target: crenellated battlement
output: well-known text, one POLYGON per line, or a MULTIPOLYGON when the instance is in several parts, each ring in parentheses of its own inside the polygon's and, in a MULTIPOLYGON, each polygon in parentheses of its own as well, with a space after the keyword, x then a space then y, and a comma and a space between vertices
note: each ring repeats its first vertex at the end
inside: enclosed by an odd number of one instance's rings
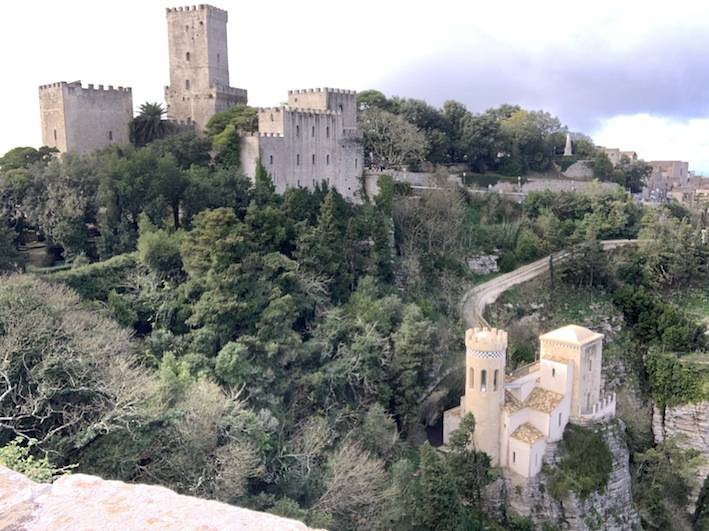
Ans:
POLYGON ((40 92, 66 86, 67 87, 84 91, 92 91, 108 93, 132 93, 132 88, 130 87, 107 85, 100 84, 96 86, 93 84, 88 84, 87 87, 83 87, 81 81, 70 82, 70 83, 64 81, 60 82, 52 83, 39 86, 40 92))
POLYGON ((504 352, 507 347, 507 340, 508 336, 506 331, 494 328, 480 328, 476 327, 467 330, 465 336, 465 341, 466 347, 472 351, 481 352, 504 352))
POLYGON ((358 91, 352 90, 342 89, 338 89, 326 87, 320 88, 298 89, 288 90, 288 94, 291 95, 321 93, 343 94, 352 95, 356 95, 358 91))
POLYGON ((208 4, 198 4, 200 5, 182 6, 170 8, 166 8, 166 14, 174 13, 187 12, 191 12, 205 10, 216 13, 220 14, 227 15, 227 11, 208 4))
POLYGON ((334 116, 341 115, 343 111, 337 111, 322 109, 316 109, 287 106, 279 106, 277 107, 268 107, 258 108, 258 112, 275 112, 292 113, 312 115, 327 115, 334 116))

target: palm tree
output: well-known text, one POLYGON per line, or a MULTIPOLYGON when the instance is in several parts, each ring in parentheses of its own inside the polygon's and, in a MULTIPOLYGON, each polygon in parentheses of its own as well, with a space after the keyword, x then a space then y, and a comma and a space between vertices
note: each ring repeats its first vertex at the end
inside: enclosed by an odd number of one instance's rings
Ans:
POLYGON ((133 144, 139 147, 143 146, 170 133, 171 129, 170 121, 162 119, 166 112, 160 103, 154 103, 146 102, 140 106, 139 115, 132 120, 131 127, 131 140, 133 144))

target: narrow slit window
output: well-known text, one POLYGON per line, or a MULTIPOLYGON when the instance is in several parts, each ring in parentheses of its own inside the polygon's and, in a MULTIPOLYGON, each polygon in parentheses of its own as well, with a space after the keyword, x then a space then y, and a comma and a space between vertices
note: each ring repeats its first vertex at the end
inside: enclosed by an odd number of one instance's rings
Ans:
POLYGON ((190 62, 191 57, 190 52, 186 52, 185 56, 186 62, 190 62))
POLYGON ((314 137, 315 137, 315 126, 312 126, 311 131, 311 136, 314 137))
POLYGON ((273 165, 273 155, 270 155, 269 158, 269 164, 272 165, 273 165))
POLYGON ((326 156, 326 165, 329 165, 330 163, 330 156, 328 153, 326 156))
POLYGON ((562 420, 562 415, 561 411, 558 415, 558 426, 561 426, 562 420))
POLYGON ((185 88, 186 90, 190 90, 190 81, 191 80, 187 79, 185 81, 185 88))
POLYGON ((486 392, 487 378, 486 379, 487 373, 487 371, 483 369, 482 371, 481 369, 480 380, 480 391, 482 392, 486 392))
POLYGON ((591 372, 592 370, 592 360, 590 357, 588 360, 588 371, 591 372))
POLYGON ((474 388, 474 370, 475 369, 471 368, 469 370, 469 388, 474 388))
POLYGON ((513 451, 512 458, 512 462, 515 463, 516 463, 516 452, 513 451))
POLYGON ((498 372, 500 372, 496 369, 494 370, 493 379, 493 391, 497 391, 498 387, 498 372))
POLYGON ((300 154, 297 154, 296 157, 296 165, 300 165, 300 154))
POLYGON ((220 54, 218 53, 216 57, 217 57, 217 63, 219 66, 220 62, 220 54))
POLYGON ((296 125, 296 137, 299 137, 300 135, 300 129, 299 125, 296 125))
POLYGON ((359 159, 355 158, 355 168, 358 168, 358 160, 359 159))
POLYGON ((316 155, 314 154, 312 154, 312 165, 315 165, 316 161, 316 155))
POLYGON ((108 131, 108 140, 111 141, 113 140, 113 135, 112 131, 108 131))
POLYGON ((552 377, 555 377, 555 368, 552 368, 552 377))
POLYGON ((57 131, 55 128, 53 131, 53 136, 56 143, 57 140, 57 131))
POLYGON ((330 128, 328 125, 326 128, 326 138, 329 138, 330 136, 330 128))

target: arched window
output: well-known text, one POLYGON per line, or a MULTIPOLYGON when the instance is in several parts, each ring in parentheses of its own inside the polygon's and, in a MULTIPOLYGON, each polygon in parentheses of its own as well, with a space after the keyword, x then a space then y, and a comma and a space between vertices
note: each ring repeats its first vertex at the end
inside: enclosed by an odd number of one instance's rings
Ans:
POLYGON ((326 138, 329 138, 330 136, 330 128, 328 125, 326 128, 326 138))
POLYGON ((316 161, 316 157, 315 154, 312 154, 312 165, 315 165, 316 161))
POLYGON ((300 133, 300 130, 299 125, 296 125, 296 137, 299 137, 300 133))
POLYGON ((326 165, 329 165, 330 163, 330 156, 328 153, 326 156, 326 165))
POLYGON ((189 30, 189 25, 185 25, 185 31, 188 32, 189 30))
POLYGON ((342 112, 343 110, 343 105, 341 104, 339 104, 338 108, 340 109, 338 110, 342 112))
POLYGON ((272 165, 273 163, 273 155, 270 155, 269 158, 269 164, 272 165))
POLYGON ((311 135, 313 137, 315 137, 315 126, 312 126, 312 130, 311 135))
POLYGON ((470 368, 469 371, 469 388, 474 388, 474 368, 470 368))
POLYGON ((296 165, 300 165, 300 154, 297 154, 296 157, 296 165))
POLYGON ((486 388, 487 380, 486 375, 487 377, 487 371, 483 369, 482 371, 481 369, 480 382, 480 391, 482 392, 486 392, 486 388))
POLYGON ((493 391, 497 391, 498 387, 498 372, 500 372, 496 369, 494 370, 493 379, 493 391))
POLYGON ((185 81, 185 88, 186 90, 190 90, 190 81, 191 80, 187 79, 185 81))
POLYGON ((189 62, 190 62, 190 52, 186 52, 185 57, 186 61, 189 62))

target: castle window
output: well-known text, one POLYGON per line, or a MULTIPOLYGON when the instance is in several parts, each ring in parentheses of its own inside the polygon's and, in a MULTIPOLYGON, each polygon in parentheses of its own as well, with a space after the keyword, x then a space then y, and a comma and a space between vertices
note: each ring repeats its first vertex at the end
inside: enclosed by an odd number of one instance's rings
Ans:
POLYGON ((338 110, 342 112, 343 110, 343 105, 341 104, 339 104, 338 108, 340 109, 338 110))
POLYGON ((562 420, 562 415, 561 411, 558 415, 558 426, 561 426, 562 420))
POLYGON ((190 52, 186 52, 185 57, 186 61, 189 62, 190 62, 190 52))
POLYGON ((297 154, 296 157, 296 165, 300 165, 300 154, 297 154))
POLYGON ((111 141, 113 140, 113 135, 112 131, 108 131, 108 140, 111 141))
POLYGON ((512 462, 515 463, 516 461, 516 452, 513 451, 512 458, 512 462))
POLYGON ((329 138, 330 136, 330 128, 328 125, 326 128, 326 137, 329 138))
POLYGON ((315 126, 312 126, 312 130, 311 135, 313 137, 315 137, 315 126))
POLYGON ((270 121, 274 121, 274 116, 272 112, 270 115, 270 121))
POLYGON ((355 162, 355 168, 358 168, 358 160, 356 157, 355 162))
POLYGON ((588 360, 588 371, 591 372, 592 370, 592 360, 590 357, 588 360))
POLYGON ((497 391, 498 387, 498 372, 499 372, 496 368, 493 375, 493 391, 497 391))
POLYGON ((469 388, 474 388, 474 370, 475 369, 471 368, 469 370, 469 388))
POLYGON ((480 384, 480 391, 482 392, 486 392, 486 388, 487 380, 486 382, 487 371, 483 369, 482 371, 481 369, 480 384))
POLYGON ((330 156, 328 153, 326 156, 326 165, 329 165, 330 163, 330 156))
POLYGON ((55 128, 53 131, 53 136, 56 143, 57 140, 57 132, 55 128))
POLYGON ((269 164, 272 165, 273 163, 273 155, 270 155, 269 158, 269 164))
POLYGON ((299 137, 300 135, 300 130, 299 125, 296 125, 296 137, 299 137))
POLYGON ((555 368, 552 368, 552 377, 555 377, 555 368))
POLYGON ((185 31, 188 32, 189 30, 189 25, 185 25, 185 31))
POLYGON ((187 79, 185 81, 185 88, 186 90, 190 90, 190 81, 191 80, 187 79))
POLYGON ((219 66, 220 62, 220 55, 218 52, 217 57, 217 63, 219 66))
POLYGON ((312 156, 312 164, 315 165, 316 161, 316 157, 314 153, 312 156))

